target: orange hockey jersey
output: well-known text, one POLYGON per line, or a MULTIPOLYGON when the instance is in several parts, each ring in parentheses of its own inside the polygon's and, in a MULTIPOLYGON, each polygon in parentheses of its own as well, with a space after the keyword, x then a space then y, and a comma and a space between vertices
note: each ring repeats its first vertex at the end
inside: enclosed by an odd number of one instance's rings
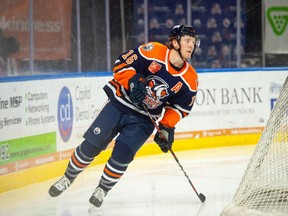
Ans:
POLYGON ((196 96, 198 85, 198 76, 194 68, 186 62, 185 63, 181 70, 176 70, 169 61, 170 50, 165 45, 155 42, 151 42, 140 46, 136 49, 130 50, 120 55, 116 61, 113 69, 114 77, 104 88, 106 93, 115 106, 127 113, 132 112, 138 115, 147 115, 141 106, 141 104, 137 105, 132 103, 129 98, 129 87, 128 82, 131 77, 137 73, 143 74, 146 78, 146 86, 147 94, 144 102, 153 118, 156 120, 161 117, 160 123, 173 128, 181 119, 188 115, 192 108, 196 96))

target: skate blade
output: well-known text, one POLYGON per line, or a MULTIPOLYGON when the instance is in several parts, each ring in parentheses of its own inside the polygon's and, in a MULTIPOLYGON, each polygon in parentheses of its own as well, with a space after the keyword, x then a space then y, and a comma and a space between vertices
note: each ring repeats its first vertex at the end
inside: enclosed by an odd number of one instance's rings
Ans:
POLYGON ((101 216, 102 215, 100 209, 92 204, 90 204, 89 207, 88 211, 89 215, 90 216, 101 216))

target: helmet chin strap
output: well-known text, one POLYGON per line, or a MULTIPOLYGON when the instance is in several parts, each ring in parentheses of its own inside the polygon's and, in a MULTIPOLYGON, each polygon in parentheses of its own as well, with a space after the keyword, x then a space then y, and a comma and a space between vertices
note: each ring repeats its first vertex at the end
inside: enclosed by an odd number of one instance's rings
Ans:
POLYGON ((174 48, 174 45, 173 48, 176 52, 177 51, 180 57, 183 61, 186 61, 186 59, 184 59, 181 53, 181 50, 180 39, 177 39, 177 44, 178 42, 179 48, 178 49, 174 48))
POLYGON ((181 52, 181 46, 175 51, 177 51, 180 57, 183 61, 185 61, 187 60, 183 58, 181 52))
POLYGON ((175 49, 178 53, 180 57, 183 61, 190 62, 192 61, 192 59, 196 46, 194 49, 192 53, 191 54, 191 58, 189 59, 184 59, 181 53, 181 47, 179 43, 179 48, 177 49, 174 48, 174 51, 175 49))
POLYGON ((180 39, 177 39, 177 40, 179 47, 178 49, 174 48, 174 45, 173 48, 176 52, 177 51, 180 57, 183 61, 190 62, 192 61, 193 55, 196 48, 196 45, 195 45, 192 53, 191 54, 191 58, 189 59, 184 59, 181 53, 181 50, 180 39))
POLYGON ((178 49, 173 48, 179 53, 179 54, 182 60, 187 62, 191 62, 193 57, 194 51, 195 53, 196 45, 195 45, 192 53, 191 54, 191 58, 189 59, 185 59, 182 57, 181 50, 181 46, 178 41, 179 47, 178 49))

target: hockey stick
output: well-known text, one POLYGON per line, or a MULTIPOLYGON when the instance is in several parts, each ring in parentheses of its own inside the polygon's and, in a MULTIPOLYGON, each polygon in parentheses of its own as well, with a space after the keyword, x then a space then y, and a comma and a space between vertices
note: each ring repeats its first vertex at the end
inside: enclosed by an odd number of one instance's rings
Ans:
MULTIPOLYGON (((180 167, 188 181, 196 194, 202 203, 204 203, 206 199, 205 195, 201 194, 203 193, 198 193, 196 189, 191 181, 189 177, 185 171, 183 167, 180 163, 176 155, 172 149, 170 148, 169 150, 172 155, 177 163, 179 167, 180 167)), ((154 125, 157 131, 160 135, 162 138, 166 140, 165 136, 164 136, 159 127, 153 118, 148 110, 148 109, 145 104, 142 104, 142 107, 143 105, 145 111, 154 125)))

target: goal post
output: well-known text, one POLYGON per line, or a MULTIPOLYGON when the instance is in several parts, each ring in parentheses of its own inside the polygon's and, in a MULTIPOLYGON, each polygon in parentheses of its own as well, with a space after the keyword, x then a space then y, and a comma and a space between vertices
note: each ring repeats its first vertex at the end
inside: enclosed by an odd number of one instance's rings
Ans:
POLYGON ((250 160, 237 190, 231 203, 225 208, 220 216, 288 216, 288 76, 283 85, 278 98, 272 110, 266 126, 263 131, 250 160))

